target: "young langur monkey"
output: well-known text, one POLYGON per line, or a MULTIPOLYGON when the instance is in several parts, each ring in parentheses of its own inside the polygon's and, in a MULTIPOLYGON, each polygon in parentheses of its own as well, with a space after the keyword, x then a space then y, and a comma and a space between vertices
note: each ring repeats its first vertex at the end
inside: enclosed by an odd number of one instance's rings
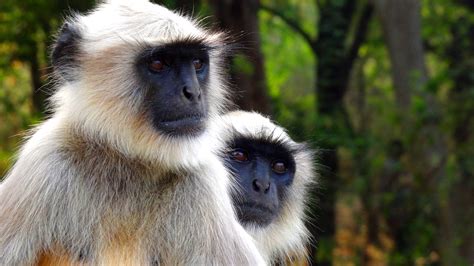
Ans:
POLYGON ((304 251, 308 240, 308 233, 304 225, 305 219, 304 209, 307 198, 307 188, 315 181, 315 173, 313 167, 313 153, 306 145, 294 142, 282 128, 274 124, 267 118, 255 113, 236 111, 222 116, 222 123, 215 129, 226 144, 226 152, 222 155, 230 171, 234 173, 236 187, 232 193, 233 202, 236 209, 239 220, 256 240, 258 248, 268 263, 275 262, 282 264, 296 256, 303 259, 306 255, 304 251))
POLYGON ((215 152, 219 148, 208 132, 207 122, 220 113, 225 103, 226 93, 222 80, 222 63, 225 46, 222 34, 206 31, 191 20, 144 0, 104 2, 87 15, 77 15, 67 20, 60 31, 52 52, 52 63, 59 82, 57 90, 52 99, 54 115, 37 127, 21 149, 17 160, 0 187, 0 265, 156 265, 259 265, 264 263, 252 239, 237 221, 228 192, 229 178, 225 167, 215 152))

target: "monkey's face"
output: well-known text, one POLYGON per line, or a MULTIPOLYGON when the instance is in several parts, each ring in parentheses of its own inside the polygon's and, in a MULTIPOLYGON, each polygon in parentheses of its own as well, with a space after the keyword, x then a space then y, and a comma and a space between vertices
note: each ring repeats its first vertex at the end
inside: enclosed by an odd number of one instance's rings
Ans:
POLYGON ((144 106, 154 128, 162 133, 170 135, 194 135, 203 131, 208 114, 208 97, 209 69, 209 59, 208 48, 199 43, 182 42, 156 47, 145 51, 139 56, 136 67, 145 92, 145 102, 144 106))
POLYGON ((252 224, 262 227, 267 226, 273 222, 276 217, 281 216, 281 211, 286 199, 287 193, 292 185, 295 173, 295 162, 292 153, 285 146, 280 143, 266 140, 241 137, 234 140, 227 155, 226 160, 227 166, 234 172, 236 180, 238 184, 238 189, 232 194, 235 207, 240 221, 244 224, 252 224))
POLYGON ((213 122, 211 132, 215 132, 226 144, 227 148, 222 155, 227 167, 234 173, 234 180, 231 192, 234 206, 239 219, 246 229, 257 242, 259 250, 270 257, 280 257, 285 258, 304 249, 307 232, 304 222, 306 217, 304 211, 308 188, 314 178, 312 152, 304 143, 298 143, 292 140, 282 127, 278 126, 269 119, 257 113, 234 111, 221 116, 221 120, 213 122))

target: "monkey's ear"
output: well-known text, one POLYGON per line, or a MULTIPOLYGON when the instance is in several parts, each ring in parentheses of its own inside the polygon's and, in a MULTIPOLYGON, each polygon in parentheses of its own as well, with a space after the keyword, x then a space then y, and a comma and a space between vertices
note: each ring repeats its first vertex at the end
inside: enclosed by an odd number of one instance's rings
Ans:
POLYGON ((81 33, 77 26, 72 22, 65 22, 59 31, 56 41, 53 46, 53 49, 51 55, 52 65, 57 74, 58 74, 67 81, 71 81, 74 79, 75 73, 79 67, 79 56, 80 50, 81 33))

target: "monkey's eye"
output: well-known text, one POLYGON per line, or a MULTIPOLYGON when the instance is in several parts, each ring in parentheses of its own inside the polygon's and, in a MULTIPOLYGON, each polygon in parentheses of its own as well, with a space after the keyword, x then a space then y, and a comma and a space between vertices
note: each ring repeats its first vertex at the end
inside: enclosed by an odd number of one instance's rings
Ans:
POLYGON ((151 71, 156 72, 160 72, 164 69, 165 65, 164 61, 157 59, 155 59, 150 62, 149 61, 148 67, 151 71))
POLYGON ((196 71, 198 71, 202 69, 204 64, 202 60, 200 59, 194 59, 193 62, 194 67, 196 71))
POLYGON ((271 167, 274 172, 279 174, 283 174, 287 172, 288 170, 288 168, 285 162, 281 161, 276 161, 272 163, 271 167))
POLYGON ((233 160, 240 162, 244 162, 248 161, 248 155, 246 151, 242 149, 236 149, 232 151, 231 151, 230 155, 233 160))

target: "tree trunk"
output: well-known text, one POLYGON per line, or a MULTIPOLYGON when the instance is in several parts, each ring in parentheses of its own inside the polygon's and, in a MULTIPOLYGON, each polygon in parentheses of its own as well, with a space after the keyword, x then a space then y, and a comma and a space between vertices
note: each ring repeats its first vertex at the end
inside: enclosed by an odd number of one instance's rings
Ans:
MULTIPOLYGON (((453 122, 452 136, 457 167, 457 179, 450 185, 444 213, 441 219, 441 225, 443 229, 450 237, 444 241, 448 255, 443 256, 443 261, 446 266, 451 262, 457 264, 452 260, 462 258, 466 262, 470 263, 474 262, 474 229, 472 225, 474 218, 474 210, 464 206, 471 206, 474 201, 474 148, 474 115, 474 94, 474 76, 472 75, 474 51, 474 41, 472 37, 474 33, 474 23, 462 16, 451 28, 452 40, 446 52, 450 70, 449 74, 455 84, 450 92, 449 112, 453 122), (460 242, 456 248, 455 242, 460 242)), ((474 6, 468 6, 473 10, 474 6)))
POLYGON ((231 36, 241 36, 237 41, 245 47, 235 55, 232 61, 231 78, 235 86, 235 90, 234 94, 237 105, 244 110, 254 110, 266 114, 271 114, 269 98, 267 92, 263 56, 260 49, 260 44, 258 12, 259 0, 253 0, 243 1, 237 0, 211 0, 210 2, 215 11, 215 15, 218 21, 220 27, 231 32, 231 36))
MULTIPOLYGON (((445 163, 447 156, 446 144, 440 126, 441 110, 435 96, 425 90, 427 76, 421 32, 421 13, 420 0, 373 0, 376 12, 382 24, 384 37, 389 53, 392 71, 392 79, 398 108, 401 119, 401 129, 408 135, 413 136, 407 151, 408 161, 417 162, 413 164, 413 174, 420 184, 413 193, 417 193, 418 197, 428 197, 432 199, 432 207, 439 210, 439 212, 430 214, 436 217, 438 222, 447 209, 439 209, 443 205, 438 196, 439 181, 445 177, 445 163), (424 100, 426 108, 416 113, 411 107, 411 98, 415 95, 424 100)), ((440 248, 443 244, 448 233, 442 230, 436 237, 440 248)), ((395 231, 394 236, 405 234, 403 231, 395 231)), ((401 248, 401 243, 396 243, 397 247, 401 248)), ((398 180, 394 186, 398 186, 398 180)), ((432 248, 436 248, 434 242, 432 248)))
POLYGON ((421 35, 420 0, 373 0, 376 11, 382 24, 385 40, 390 55, 393 84, 395 88, 395 92, 396 100, 400 110, 407 110, 410 106, 412 93, 415 89, 419 89, 426 84, 427 77, 421 35))
POLYGON ((350 23, 355 12, 356 2, 351 0, 343 1, 328 1, 320 7, 319 36, 312 46, 313 50, 317 56, 316 75, 316 86, 319 130, 328 136, 320 145, 323 151, 320 155, 320 163, 327 167, 327 171, 321 174, 323 189, 321 198, 311 213, 320 213, 314 226, 310 226, 310 230, 313 236, 318 240, 320 247, 330 248, 322 252, 330 254, 323 254, 318 261, 316 258, 317 248, 310 252, 311 265, 331 265, 332 244, 335 234, 335 210, 337 189, 340 185, 338 174, 338 164, 337 147, 341 144, 336 141, 333 136, 343 136, 342 130, 350 131, 351 126, 347 123, 348 119, 343 104, 343 100, 354 58, 349 59, 345 45, 349 30, 350 23))

